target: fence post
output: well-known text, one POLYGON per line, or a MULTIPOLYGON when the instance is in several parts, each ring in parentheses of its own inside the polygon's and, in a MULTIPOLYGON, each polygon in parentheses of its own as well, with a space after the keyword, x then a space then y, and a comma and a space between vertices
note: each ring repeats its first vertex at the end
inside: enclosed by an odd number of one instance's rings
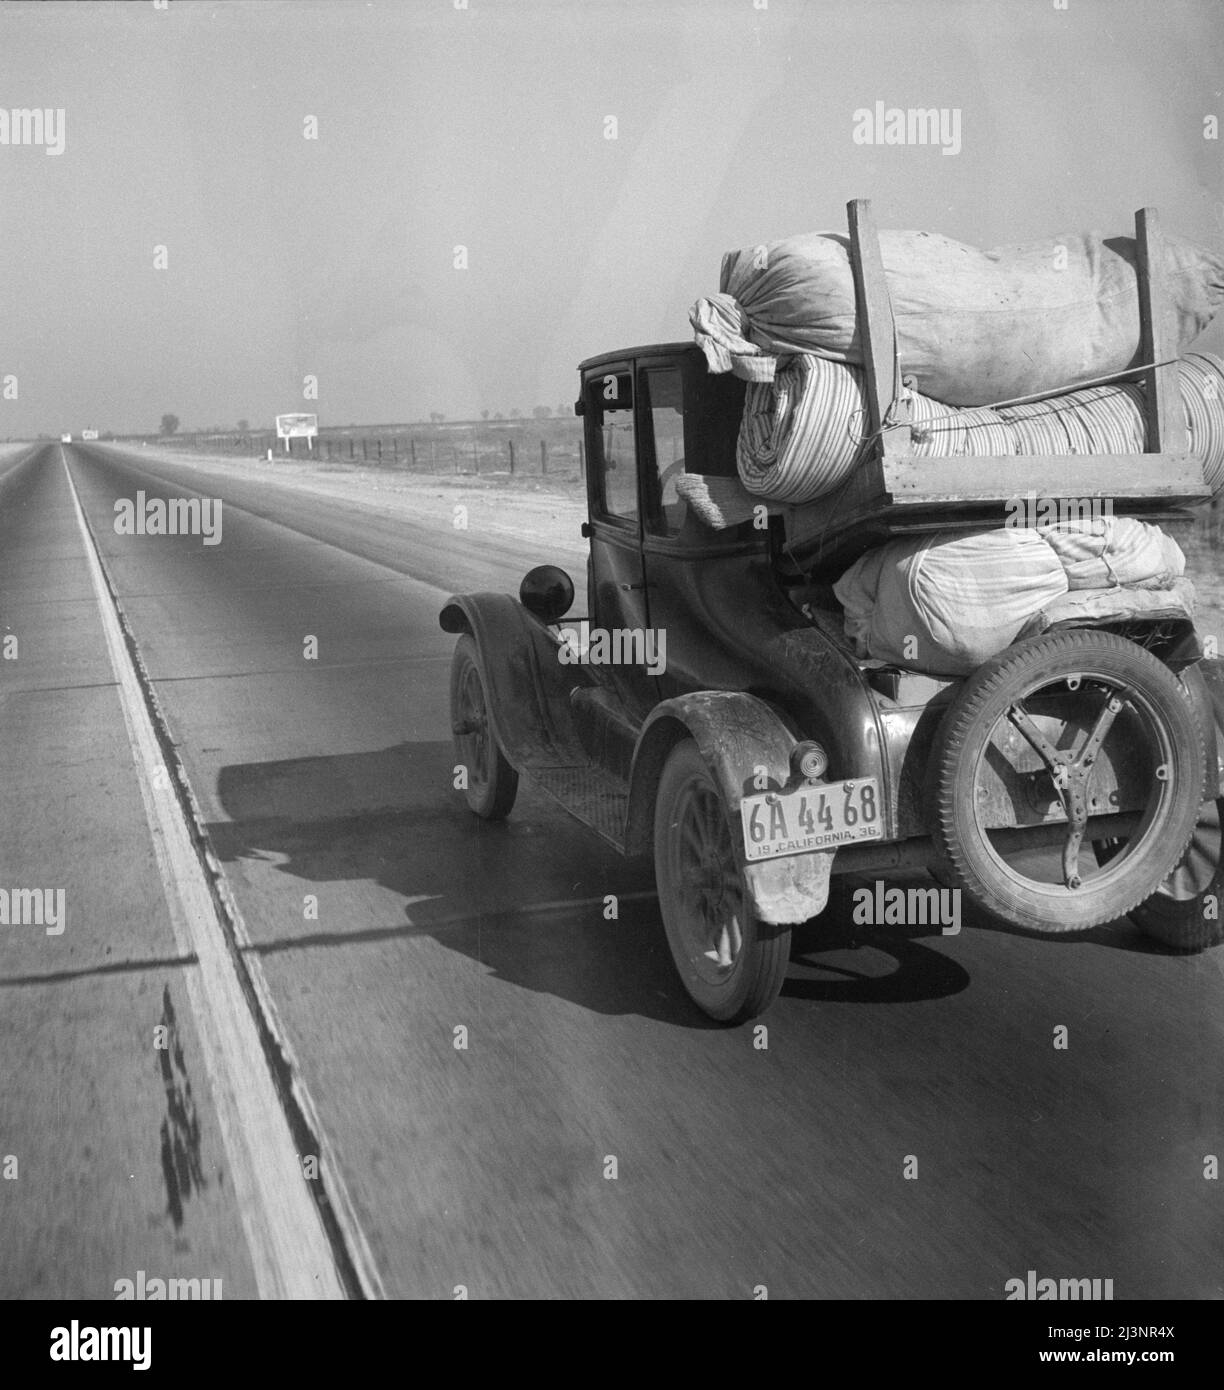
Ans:
POLYGON ((547 454, 546 441, 541 437, 540 444, 541 468, 541 474, 544 475, 547 473, 547 454))
POLYGON ((580 479, 585 481, 585 455, 584 442, 580 439, 578 443, 578 455, 580 479))
POLYGON ((410 446, 412 466, 415 470, 416 464, 416 460, 415 437, 410 435, 410 446))
POLYGON ((512 476, 515 471, 515 453, 513 440, 508 440, 509 460, 509 471, 512 476))

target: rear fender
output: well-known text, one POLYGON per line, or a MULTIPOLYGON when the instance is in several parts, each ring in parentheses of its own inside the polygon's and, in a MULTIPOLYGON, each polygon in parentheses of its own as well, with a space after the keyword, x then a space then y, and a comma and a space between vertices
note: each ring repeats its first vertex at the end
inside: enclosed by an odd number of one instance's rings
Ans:
POLYGON ((490 704, 489 714, 496 739, 508 761, 519 771, 586 763, 574 729, 569 696, 574 688, 589 683, 583 668, 560 663, 557 644, 546 626, 515 599, 505 594, 479 593, 449 597, 438 618, 443 631, 473 635, 490 704))
POLYGON ((672 698, 654 707, 639 736, 632 765, 625 851, 644 854, 652 852, 655 798, 662 769, 671 750, 683 738, 692 738, 721 790, 737 860, 742 868, 755 911, 763 921, 775 924, 803 922, 825 909, 834 850, 785 857, 749 864, 745 861, 739 808, 743 795, 783 788, 790 778, 790 752, 798 740, 772 707, 757 697, 738 692, 701 691, 672 698))

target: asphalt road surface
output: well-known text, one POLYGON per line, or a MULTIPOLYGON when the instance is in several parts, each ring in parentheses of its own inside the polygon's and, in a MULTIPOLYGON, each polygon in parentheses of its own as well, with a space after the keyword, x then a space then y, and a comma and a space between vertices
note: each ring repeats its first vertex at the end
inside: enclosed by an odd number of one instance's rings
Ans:
MULTIPOLYGON (((622 860, 528 786, 505 825, 478 823, 454 791, 446 689, 452 640, 436 624, 443 593, 473 587, 514 589, 525 567, 556 556, 403 521, 103 448, 50 445, 0 465, 0 641, 17 636, 17 654, 0 660, 0 886, 64 889, 64 926, 0 925, 0 1297, 107 1297, 123 1277, 221 1278, 226 1299, 268 1292, 251 1176, 277 1147, 241 1133, 217 1051, 229 1037, 195 948, 187 948, 166 893, 166 857, 148 808, 160 771, 140 766, 113 667, 69 474, 172 738, 241 928, 228 950, 241 979, 256 978, 300 1107, 290 1141, 307 1185, 311 1142, 329 1170, 327 1236, 345 1289, 395 1297, 754 1298, 1002 1298, 1009 1277, 1112 1278, 1116 1299, 1224 1297, 1224 1184, 1205 1178, 1205 1156, 1224 1152, 1224 951, 1184 959, 1158 952, 1127 921, 1074 938, 1034 938, 967 920, 960 936, 820 919, 800 934, 783 996, 759 1026, 716 1028, 686 1002, 666 956, 649 863, 622 860), (223 497, 223 539, 116 534, 115 501, 137 495, 223 497)), ((267 1041, 249 1065, 277 1069, 267 1041)))

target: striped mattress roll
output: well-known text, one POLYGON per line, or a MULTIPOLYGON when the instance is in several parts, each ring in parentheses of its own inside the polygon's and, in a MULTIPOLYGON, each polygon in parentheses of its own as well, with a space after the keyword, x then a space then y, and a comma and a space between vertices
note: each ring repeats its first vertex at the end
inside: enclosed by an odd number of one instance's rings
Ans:
POLYGON ((1010 423, 1015 440, 1014 452, 1022 454, 1045 454, 1058 455, 1071 453, 1071 445, 1057 400, 1033 402, 1001 409, 999 415, 1010 423))
MULTIPOLYGON (((1111 388, 1090 388, 1043 403, 1055 408, 1057 421, 1065 434, 1065 445, 1059 452, 1080 455, 1093 453, 1095 440, 1094 429, 1099 427, 1093 416, 1086 408, 1088 390, 1095 390, 1109 396, 1111 388)), ((1024 425, 1017 426, 1021 453, 1029 452, 1029 441, 1024 425)))
POLYGON ((748 383, 737 449, 737 463, 741 480, 749 492, 796 505, 826 495, 848 477, 858 457, 865 422, 862 373, 846 365, 803 353, 780 359, 772 383, 748 383))
MULTIPOLYGON (((1125 453, 1141 450, 1143 438, 1143 412, 1142 395, 1138 387, 1131 385, 1109 385, 1082 389, 1044 403, 1056 408, 1058 419, 1067 434, 1067 446, 1059 452, 1086 454, 1114 452, 1125 453)), ((1027 432, 1024 424, 1018 424, 1019 454, 1039 453, 1027 432)))
POLYGON ((973 456, 1004 456, 1016 453, 1015 433, 1008 423, 998 412, 986 407, 978 407, 961 411, 961 421, 965 430, 965 441, 961 454, 973 456))
MULTIPOLYGON (((1084 389, 1029 405, 1001 408, 999 413, 1009 420, 1017 436, 1016 452, 1022 455, 1049 453, 1141 453, 1145 448, 1144 390, 1139 384, 1131 382, 1084 389), (1056 427, 1064 433, 1063 446, 1054 448, 1056 427)), ((1189 434, 1189 451, 1203 461, 1205 480, 1214 493, 1224 492, 1224 361, 1210 354, 1190 354, 1179 362, 1179 382, 1189 434)))
MULTIPOLYGON (((791 505, 812 501, 834 491, 858 465, 866 419, 862 370, 808 354, 781 357, 774 381, 748 384, 736 458, 743 486, 753 494, 791 505)), ((1063 455, 1143 452, 1145 447, 1144 393, 1139 383, 1128 382, 1082 389, 1042 401, 997 408, 957 409, 914 393, 911 399, 913 453, 918 457, 1063 455)), ((1188 425, 1190 453, 1202 459, 1206 481, 1215 494, 1224 493, 1224 360, 1198 352, 1179 361, 1179 382, 1188 425)))
POLYGON ((1203 460, 1206 483, 1217 497, 1224 489, 1224 361, 1214 355, 1203 353, 1187 354, 1179 364, 1182 397, 1186 405, 1191 452, 1203 460))
POLYGON ((948 406, 916 393, 912 393, 910 403, 913 448, 916 454, 922 457, 949 457, 965 453, 965 427, 958 408, 948 406))
POLYGON ((1145 448, 1146 431, 1144 390, 1134 381, 1109 387, 1091 388, 1087 391, 1071 393, 1092 397, 1085 402, 1085 410, 1096 452, 1112 452, 1141 451, 1145 448))

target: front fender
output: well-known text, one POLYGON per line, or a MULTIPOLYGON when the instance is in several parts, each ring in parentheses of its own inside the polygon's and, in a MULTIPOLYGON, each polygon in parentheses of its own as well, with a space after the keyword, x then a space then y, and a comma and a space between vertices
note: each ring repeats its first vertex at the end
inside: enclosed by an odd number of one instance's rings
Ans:
POLYGON ((582 765, 587 761, 574 730, 570 706, 571 690, 589 682, 582 667, 563 665, 557 658, 558 647, 544 624, 512 596, 485 592, 450 597, 438 614, 443 631, 473 635, 489 700, 489 714, 495 736, 507 760, 519 770, 582 765))
POLYGON ((655 796, 664 764, 676 742, 692 737, 722 793, 735 852, 746 881, 754 909, 764 922, 777 924, 802 922, 822 911, 826 905, 834 850, 790 856, 748 864, 744 859, 739 807, 744 795, 785 786, 790 776, 790 752, 798 740, 779 714, 763 700, 740 692, 702 691, 678 696, 658 704, 647 719, 638 738, 632 765, 625 849, 630 853, 652 852, 655 796))

